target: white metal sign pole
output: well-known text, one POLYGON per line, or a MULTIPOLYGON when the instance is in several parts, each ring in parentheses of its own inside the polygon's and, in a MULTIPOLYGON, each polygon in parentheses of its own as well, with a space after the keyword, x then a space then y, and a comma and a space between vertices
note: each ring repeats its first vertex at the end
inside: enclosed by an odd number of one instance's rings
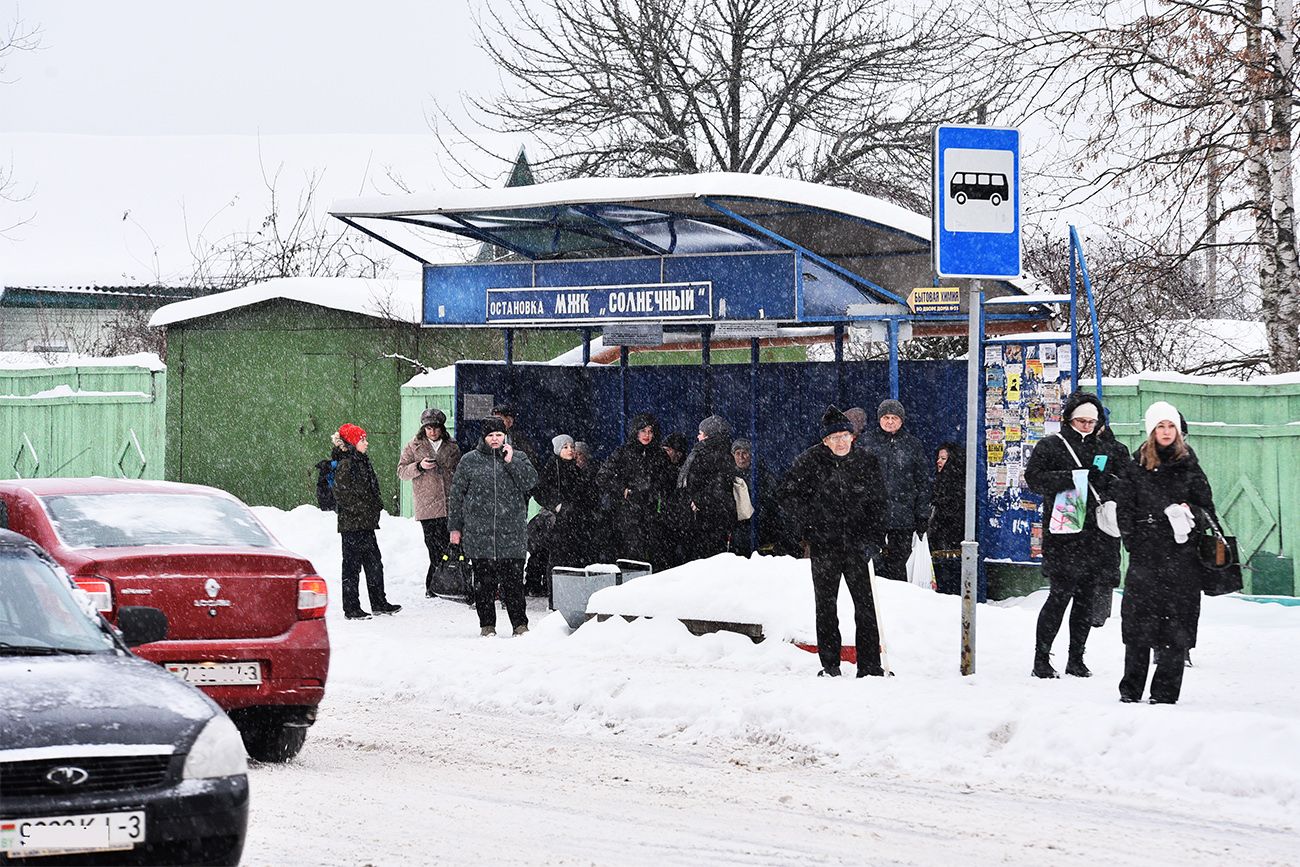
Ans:
POLYGON ((969 295, 968 322, 967 409, 965 502, 964 534, 961 550, 962 635, 961 640, 961 674, 965 676, 975 674, 976 648, 976 592, 978 568, 978 543, 975 539, 978 448, 978 390, 981 379, 982 305, 981 301, 982 289, 981 280, 972 280, 969 295))

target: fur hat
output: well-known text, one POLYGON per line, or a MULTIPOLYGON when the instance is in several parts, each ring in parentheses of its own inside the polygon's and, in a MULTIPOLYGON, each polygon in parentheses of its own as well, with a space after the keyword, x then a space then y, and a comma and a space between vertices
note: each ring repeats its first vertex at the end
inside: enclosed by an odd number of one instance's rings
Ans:
POLYGON ((753 450, 749 439, 739 438, 733 441, 731 448, 732 453, 740 452, 751 453, 751 455, 753 450))
POLYGON ((877 418, 879 419, 886 415, 895 415, 901 419, 905 419, 906 413, 904 406, 900 401, 893 399, 885 399, 879 404, 877 412, 877 418))
POLYGON ((678 432, 675 432, 668 435, 664 440, 664 446, 684 454, 688 453, 690 449, 687 441, 684 435, 678 432))
POLYGON ((516 413, 512 405, 505 403, 495 405, 492 411, 494 416, 514 418, 516 417, 516 413))
POLYGON ((590 445, 583 441, 575 441, 574 446, 575 452, 585 454, 588 456, 592 456, 592 449, 590 445))
POLYGON ((1163 401, 1157 401, 1146 410, 1144 418, 1146 433, 1149 437, 1161 421, 1169 421, 1178 426, 1181 418, 1178 410, 1170 403, 1163 401))
POLYGON ((485 437, 490 433, 496 432, 501 433, 506 433, 506 428, 500 419, 495 417, 491 417, 482 421, 481 432, 481 436, 485 437))
POLYGON ((555 455, 559 456, 562 450, 566 445, 570 446, 574 444, 574 438, 566 434, 560 434, 552 438, 552 448, 555 455))
POLYGON ((367 437, 367 433, 364 429, 357 425, 349 423, 342 424, 338 431, 339 436, 349 445, 355 447, 360 440, 367 437))
POLYGON ((699 423, 699 431, 705 434, 706 438, 711 438, 721 436, 730 437, 730 426, 721 415, 714 414, 707 417, 699 423))
POLYGON ((440 427, 445 429, 446 415, 440 409, 430 407, 426 409, 421 413, 420 420, 421 427, 435 426, 440 427))
POLYGON ((865 409, 861 407, 853 407, 844 411, 844 415, 849 419, 853 427, 853 431, 857 436, 865 429, 867 420, 867 414, 865 409))
POLYGON ((853 433, 852 423, 844 413, 833 405, 828 406, 821 420, 823 438, 838 433, 853 433))

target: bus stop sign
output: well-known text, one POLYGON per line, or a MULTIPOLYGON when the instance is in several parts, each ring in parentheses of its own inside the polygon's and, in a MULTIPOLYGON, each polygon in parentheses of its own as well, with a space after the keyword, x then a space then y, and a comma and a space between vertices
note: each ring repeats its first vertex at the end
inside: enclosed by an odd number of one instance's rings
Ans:
POLYGON ((1022 274, 1020 160, 1020 133, 1015 129, 958 125, 942 125, 936 128, 934 143, 933 235, 932 248, 935 273, 940 277, 989 278, 1015 278, 1022 274))

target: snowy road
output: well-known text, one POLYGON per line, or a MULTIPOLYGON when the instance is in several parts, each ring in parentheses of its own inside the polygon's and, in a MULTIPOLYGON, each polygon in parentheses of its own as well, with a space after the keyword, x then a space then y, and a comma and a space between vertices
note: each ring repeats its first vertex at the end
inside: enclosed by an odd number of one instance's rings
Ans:
POLYGON ((833 681, 814 677, 816 658, 776 640, 755 645, 737 635, 691 636, 672 619, 591 623, 572 633, 536 599, 529 602, 533 633, 523 638, 479 639, 474 613, 459 603, 422 599, 423 546, 415 523, 387 517, 380 534, 391 597, 407 606, 396 617, 349 623, 337 616, 337 546, 331 517, 307 509, 257 512, 288 546, 309 556, 331 584, 330 628, 333 654, 327 700, 300 756, 288 766, 255 765, 246 865, 591 864, 1298 864, 1295 810, 1300 801, 1300 703, 1290 662, 1300 656, 1300 608, 1207 599, 1196 668, 1189 671, 1179 706, 1121 705, 1115 691, 1123 656, 1115 624, 1095 631, 1088 656, 1096 677, 1044 682, 1026 676, 1038 599, 1004 607, 980 606, 980 674, 961 679, 950 639, 958 601, 900 584, 881 590, 898 678, 833 681))
POLYGON ((625 734, 565 734, 527 717, 459 713, 438 714, 410 705, 393 706, 373 695, 357 702, 346 716, 333 714, 318 724, 299 761, 288 767, 260 766, 253 770, 255 802, 245 865, 376 865, 516 863, 661 865, 666 864, 1099 864, 1292 864, 1297 857, 1295 832, 1212 819, 1163 799, 1134 800, 1101 793, 965 786, 898 775, 861 776, 824 765, 811 755, 793 762, 786 751, 768 744, 718 740, 700 743, 652 742, 625 734))

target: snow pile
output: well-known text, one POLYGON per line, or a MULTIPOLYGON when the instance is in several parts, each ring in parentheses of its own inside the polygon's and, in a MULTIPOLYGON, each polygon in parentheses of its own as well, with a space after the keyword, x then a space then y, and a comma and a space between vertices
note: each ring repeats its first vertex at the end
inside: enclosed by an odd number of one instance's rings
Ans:
POLYGON ((0 370, 39 369, 48 369, 78 367, 139 367, 154 371, 164 371, 166 367, 157 354, 151 353, 140 353, 111 357, 102 357, 83 355, 72 353, 39 353, 15 351, 11 352, 0 352, 0 370))
POLYGON ((294 277, 272 279, 255 283, 236 289, 169 304, 157 309, 150 320, 150 327, 160 327, 216 314, 273 300, 292 300, 328 308, 417 324, 422 320, 420 316, 422 291, 420 281, 387 278, 294 277))
MULTIPOLYGON (((812 601, 806 562, 723 556, 609 589, 593 596, 592 610, 656 614, 652 619, 592 621, 571 633, 561 618, 530 603, 533 633, 522 639, 479 640, 475 614, 461 603, 422 597, 426 557, 418 523, 385 515, 379 535, 391 599, 407 607, 392 620, 344 622, 339 605, 339 545, 334 516, 304 505, 289 513, 259 507, 258 515, 288 548, 309 557, 331 586, 330 619, 333 655, 325 714, 342 716, 383 706, 391 723, 370 712, 358 724, 399 738, 409 710, 425 720, 462 712, 531 717, 567 734, 623 733, 650 741, 714 742, 723 755, 734 744, 760 745, 778 765, 823 764, 856 774, 882 773, 976 785, 1044 784, 1140 800, 1154 792, 1183 799, 1210 815, 1289 824, 1300 801, 1300 698, 1291 664, 1300 654, 1300 609, 1230 598, 1205 599, 1200 636, 1179 706, 1121 705, 1117 692, 1123 657, 1117 617, 1092 634, 1088 658, 1094 678, 1039 681, 1029 677, 1035 620, 1045 594, 978 609, 978 674, 964 678, 959 675, 959 600, 900 583, 879 582, 879 610, 895 678, 815 678, 818 658, 774 637, 757 645, 735 633, 691 637, 676 616, 762 623, 770 636, 812 635, 812 601)), ((845 642, 853 640, 849 598, 842 590, 840 604, 845 642)), ((1063 663, 1065 629, 1056 656, 1063 663)))

